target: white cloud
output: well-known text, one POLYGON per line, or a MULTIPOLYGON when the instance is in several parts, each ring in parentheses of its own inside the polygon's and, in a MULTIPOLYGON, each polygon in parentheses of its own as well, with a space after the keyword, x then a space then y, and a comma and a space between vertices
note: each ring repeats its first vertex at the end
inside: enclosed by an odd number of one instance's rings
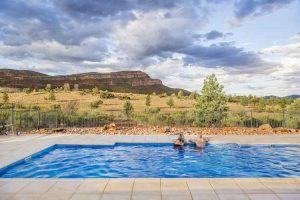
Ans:
POLYGON ((183 47, 191 43, 193 34, 201 28, 203 21, 192 17, 196 17, 179 9, 171 10, 166 10, 162 9, 160 10, 143 13, 136 12, 136 19, 125 25, 119 25, 113 34, 113 37, 125 54, 132 58, 141 58, 147 56, 156 55, 162 52, 166 52, 183 47))

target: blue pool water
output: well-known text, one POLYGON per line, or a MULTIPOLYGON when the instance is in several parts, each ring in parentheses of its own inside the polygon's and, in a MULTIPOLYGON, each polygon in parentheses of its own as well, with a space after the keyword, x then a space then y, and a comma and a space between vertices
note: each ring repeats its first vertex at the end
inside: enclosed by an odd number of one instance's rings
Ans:
POLYGON ((300 176, 300 146, 264 146, 260 145, 242 146, 235 144, 209 144, 203 149, 197 149, 192 145, 188 145, 181 149, 175 148, 170 144, 117 144, 113 146, 89 146, 67 145, 56 145, 34 155, 26 159, 20 161, 0 170, 0 178, 87 178, 91 177, 102 178, 135 177, 166 177, 170 178, 181 177, 291 177, 300 176))

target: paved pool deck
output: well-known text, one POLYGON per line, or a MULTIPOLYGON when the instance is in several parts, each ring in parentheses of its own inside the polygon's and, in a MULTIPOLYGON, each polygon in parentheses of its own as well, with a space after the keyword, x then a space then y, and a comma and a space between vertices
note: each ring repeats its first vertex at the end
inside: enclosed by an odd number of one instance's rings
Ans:
MULTIPOLYGON (((0 179, 0 200, 5 199, 28 199, 32 200, 37 199, 91 199, 104 200, 113 199, 117 200, 128 199, 138 200, 175 199, 186 200, 184 199, 205 200, 227 200, 244 199, 271 200, 275 199, 290 200, 300 200, 300 177, 295 178, 227 178, 221 179, 217 178, 207 179, 192 178, 184 179, 147 178, 109 179, 0 179)), ((0 168, 19 160, 55 144, 99 144, 112 145, 117 142, 156 143, 162 143, 169 142, 177 136, 153 135, 69 135, 52 134, 50 135, 32 135, 10 136, 0 136, 0 168)), ((263 135, 251 136, 227 135, 225 136, 210 136, 210 143, 228 143, 249 144, 300 144, 300 135, 263 135)))

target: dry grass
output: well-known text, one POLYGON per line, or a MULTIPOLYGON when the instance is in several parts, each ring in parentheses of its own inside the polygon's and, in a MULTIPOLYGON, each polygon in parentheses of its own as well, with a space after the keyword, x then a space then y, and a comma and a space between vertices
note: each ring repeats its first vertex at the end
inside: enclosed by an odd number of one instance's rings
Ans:
MULTIPOLYGON (((46 110, 51 109, 51 105, 57 104, 62 105, 66 104, 68 101, 77 100, 79 103, 79 111, 82 112, 98 111, 103 112, 121 112, 123 105, 126 100, 121 100, 117 98, 109 99, 101 99, 104 103, 97 109, 90 109, 90 103, 94 101, 99 100, 99 95, 94 95, 90 94, 80 95, 80 92, 73 91, 71 92, 55 92, 56 101, 47 100, 49 93, 45 92, 36 92, 28 94, 22 93, 10 93, 9 95, 10 103, 21 104, 27 106, 39 106, 41 109, 46 110)), ((193 107, 194 101, 186 97, 182 99, 178 99, 177 97, 173 97, 174 101, 174 108, 169 108, 166 103, 169 97, 159 97, 158 95, 154 96, 152 94, 151 99, 151 107, 157 107, 161 108, 161 111, 165 112, 182 111, 187 110, 193 107)), ((136 112, 143 112, 146 107, 145 103, 146 95, 140 94, 133 94, 113 93, 117 96, 129 96, 136 112)))
MULTIPOLYGON (((119 113, 122 111, 123 105, 126 100, 122 100, 117 98, 109 99, 100 99, 104 102, 99 108, 95 109, 90 108, 90 103, 94 101, 99 100, 99 95, 94 95, 90 94, 81 95, 79 91, 74 91, 66 92, 60 91, 62 92, 55 92, 56 100, 52 101, 46 99, 50 96, 48 92, 35 92, 28 94, 23 92, 19 92, 9 93, 9 99, 10 103, 19 104, 26 106, 39 106, 43 110, 49 110, 53 105, 58 104, 62 106, 69 101, 76 100, 79 102, 79 112, 87 112, 96 111, 108 113, 119 113)), ((173 97, 174 103, 174 108, 169 108, 166 103, 169 97, 159 97, 159 95, 151 96, 151 107, 159 107, 162 112, 169 112, 190 110, 194 106, 195 101, 187 97, 180 99, 173 97)), ((146 107, 145 103, 146 95, 140 94, 118 93, 113 93, 117 96, 129 96, 136 112, 143 112, 146 107)), ((250 110, 251 108, 242 106, 242 105, 234 103, 228 103, 229 108, 233 111, 250 110)))

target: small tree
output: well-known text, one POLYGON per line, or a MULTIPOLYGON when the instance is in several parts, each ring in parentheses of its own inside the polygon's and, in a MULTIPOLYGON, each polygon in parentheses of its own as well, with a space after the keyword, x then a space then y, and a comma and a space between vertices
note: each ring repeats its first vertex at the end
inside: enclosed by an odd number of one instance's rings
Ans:
POLYGON ((45 88, 46 91, 49 92, 50 92, 50 91, 52 87, 52 85, 51 84, 47 84, 45 88))
POLYGON ((288 104, 288 98, 283 98, 279 99, 278 105, 279 104, 281 109, 284 110, 285 110, 288 104))
POLYGON ((169 98, 166 103, 170 108, 174 106, 174 101, 172 97, 169 97, 169 98))
POLYGON ((30 94, 32 90, 29 88, 24 88, 23 91, 24 92, 27 94, 30 94))
POLYGON ((198 95, 196 91, 195 91, 191 93, 189 97, 191 97, 189 98, 195 100, 196 99, 198 95))
POLYGON ((3 94, 2 98, 4 103, 8 103, 9 99, 9 96, 7 92, 3 92, 3 94))
POLYGON ((254 107, 255 107, 259 100, 256 96, 252 96, 251 101, 254 107))
POLYGON ((205 78, 203 87, 201 91, 202 95, 198 97, 196 102, 194 111, 195 117, 195 122, 194 120, 195 125, 202 126, 202 125, 211 126, 216 124, 220 124, 222 120, 226 117, 226 111, 228 110, 227 103, 227 99, 224 91, 223 90, 223 86, 218 83, 216 76, 213 74, 211 75, 210 75, 205 78))
POLYGON ((183 91, 181 90, 180 90, 177 95, 180 100, 184 95, 183 91))
POLYGON ((300 98, 295 99, 297 100, 293 100, 295 101, 288 106, 288 111, 295 112, 300 112, 300 98))
POLYGON ((53 90, 50 90, 49 94, 49 98, 48 99, 52 101, 56 100, 56 98, 55 94, 53 90))
POLYGON ((145 102, 146 106, 148 106, 148 108, 151 104, 151 99, 150 95, 147 95, 146 97, 146 101, 145 102))
POLYGON ((263 98, 259 98, 258 105, 257 104, 256 109, 262 111, 266 109, 266 103, 267 105, 266 100, 266 99, 262 97, 263 98))
POLYGON ((99 91, 98 87, 94 87, 92 90, 92 95, 95 95, 99 93, 99 91))
POLYGON ((131 101, 126 101, 123 106, 123 111, 127 118, 128 119, 131 117, 134 111, 133 105, 129 102, 131 101))
POLYGON ((244 106, 248 106, 248 101, 249 103, 248 98, 249 97, 243 96, 240 101, 241 105, 244 106))
POLYGON ((64 83, 63 88, 63 89, 65 92, 70 91, 71 87, 70 89, 70 84, 68 83, 64 83))

